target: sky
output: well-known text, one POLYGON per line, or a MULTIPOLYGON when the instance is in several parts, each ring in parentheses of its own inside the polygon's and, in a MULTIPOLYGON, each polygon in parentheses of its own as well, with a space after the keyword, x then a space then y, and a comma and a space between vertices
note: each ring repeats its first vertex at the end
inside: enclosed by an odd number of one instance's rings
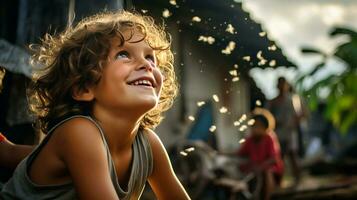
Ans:
MULTIPOLYGON (((269 99, 277 95, 276 84, 277 77, 282 75, 292 82, 296 78, 298 73, 306 73, 313 69, 311 68, 321 61, 321 57, 317 56, 302 54, 300 50, 304 47, 313 47, 331 55, 337 45, 348 39, 343 37, 330 38, 328 34, 334 26, 342 26, 351 28, 357 32, 357 0, 301 0, 297 1, 281 0, 242 0, 243 9, 250 13, 252 19, 261 24, 264 31, 268 33, 268 38, 275 41, 289 59, 298 66, 298 70, 284 68, 270 69, 272 68, 264 69, 254 68, 250 71, 250 75, 254 78, 257 84, 269 99)), ((344 65, 341 61, 332 58, 328 60, 326 69, 317 73, 314 80, 318 80, 332 73, 340 73, 345 69, 344 65)), ((312 82, 304 83, 307 88, 312 82)))

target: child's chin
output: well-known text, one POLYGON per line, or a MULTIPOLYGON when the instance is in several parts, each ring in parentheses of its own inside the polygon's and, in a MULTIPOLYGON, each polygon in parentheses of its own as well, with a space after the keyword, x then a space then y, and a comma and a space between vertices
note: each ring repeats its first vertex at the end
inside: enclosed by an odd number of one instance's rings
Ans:
POLYGON ((150 99, 152 100, 146 100, 142 102, 141 101, 139 106, 143 108, 145 110, 149 111, 155 108, 158 104, 158 100, 154 99, 150 99))

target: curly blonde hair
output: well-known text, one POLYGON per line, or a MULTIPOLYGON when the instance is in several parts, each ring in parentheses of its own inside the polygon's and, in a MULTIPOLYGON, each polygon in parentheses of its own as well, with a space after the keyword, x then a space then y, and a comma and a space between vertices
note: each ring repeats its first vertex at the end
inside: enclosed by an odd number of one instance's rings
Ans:
POLYGON ((171 41, 169 36, 165 31, 163 26, 155 25, 154 20, 150 17, 135 13, 124 11, 114 12, 116 13, 108 12, 100 13, 84 19, 74 27, 69 27, 63 32, 54 36, 46 34, 40 45, 31 45, 30 48, 35 52, 31 60, 36 72, 33 78, 33 83, 29 90, 30 109, 37 115, 37 126, 45 134, 48 127, 53 121, 68 115, 78 113, 91 115, 92 102, 83 102, 77 101, 72 98, 72 92, 75 87, 82 89, 88 86, 98 83, 101 78, 102 71, 110 49, 110 41, 116 37, 120 37, 122 45, 127 41, 123 36, 122 31, 132 30, 132 33, 139 30, 143 35, 142 40, 145 40, 156 53, 156 57, 159 68, 165 78, 163 82, 162 90, 158 105, 146 114, 141 122, 141 128, 155 128, 162 120, 162 113, 170 108, 177 93, 178 87, 173 65, 173 55, 170 49, 171 41))

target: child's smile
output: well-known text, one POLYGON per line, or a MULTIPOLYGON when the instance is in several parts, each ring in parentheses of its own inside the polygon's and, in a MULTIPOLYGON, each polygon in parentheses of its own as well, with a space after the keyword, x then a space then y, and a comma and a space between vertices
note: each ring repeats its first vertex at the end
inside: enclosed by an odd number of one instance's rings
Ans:
POLYGON ((144 88, 149 89, 147 88, 154 89, 158 86, 157 85, 156 82, 154 78, 150 76, 142 76, 140 77, 139 77, 133 80, 128 82, 129 85, 137 87, 144 88))
MULTIPOLYGON (((154 87, 153 82, 153 80, 148 80, 147 81, 146 77, 142 77, 128 84, 135 86, 143 86, 147 87, 152 88, 154 87)), ((147 78, 150 79, 148 76, 147 78)))

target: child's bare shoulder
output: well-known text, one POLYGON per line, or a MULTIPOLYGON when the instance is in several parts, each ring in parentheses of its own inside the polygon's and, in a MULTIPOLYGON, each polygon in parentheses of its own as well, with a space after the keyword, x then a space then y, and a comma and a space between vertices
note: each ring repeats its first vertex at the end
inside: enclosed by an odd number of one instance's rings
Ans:
POLYGON ((152 130, 147 128, 145 129, 144 130, 144 135, 145 133, 147 137, 150 145, 151 147, 152 152, 154 160, 155 163, 158 159, 161 160, 168 156, 166 155, 167 153, 165 147, 162 142, 158 135, 152 130))
POLYGON ((161 140, 157 134, 152 130, 148 128, 145 128, 144 131, 144 135, 145 133, 149 141, 151 146, 155 146, 160 145, 161 147, 162 143, 161 140))
POLYGON ((167 163, 167 159, 168 159, 167 153, 165 147, 162 142, 158 135, 152 130, 150 129, 145 129, 144 133, 147 134, 147 137, 151 147, 154 160, 154 167, 156 162, 157 164, 161 165, 163 163, 167 163))
POLYGON ((85 136, 86 137, 92 137, 92 135, 100 136, 99 130, 95 124, 90 120, 86 118, 82 117, 77 117, 68 120, 59 126, 54 130, 54 135, 55 135, 60 138, 65 139, 85 136))
POLYGON ((103 142, 101 138, 100 132, 97 126, 90 120, 86 118, 82 118, 78 117, 79 118, 74 118, 67 121, 60 125, 54 132, 54 138, 57 148, 64 153, 70 153, 67 151, 77 151, 81 149, 85 149, 88 148, 92 149, 96 146, 102 146, 103 142))

